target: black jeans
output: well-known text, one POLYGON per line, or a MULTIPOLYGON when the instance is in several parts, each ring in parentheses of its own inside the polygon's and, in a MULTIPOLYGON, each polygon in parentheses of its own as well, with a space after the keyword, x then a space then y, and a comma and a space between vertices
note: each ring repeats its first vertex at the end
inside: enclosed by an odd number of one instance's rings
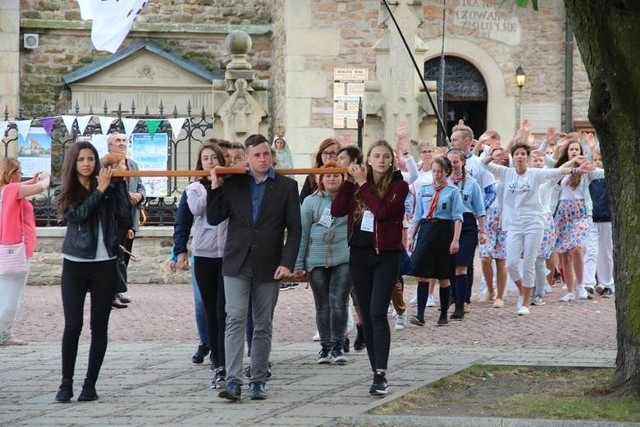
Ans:
POLYGON ((224 366, 225 360, 225 326, 226 322, 225 301, 225 297, 223 279, 221 272, 222 262, 222 258, 210 258, 194 256, 194 272, 205 310, 207 322, 207 334, 212 356, 211 360, 216 367, 224 366))
POLYGON ((87 372, 86 378, 95 384, 106 352, 108 339, 108 323, 117 280, 116 259, 98 262, 76 262, 64 259, 61 280, 61 290, 65 324, 62 342, 62 377, 66 379, 73 379, 78 348, 78 344, 83 325, 84 302, 88 291, 90 295, 90 317, 91 339, 87 372))
POLYGON ((350 252, 349 269, 363 318, 365 341, 372 370, 387 369, 390 346, 390 330, 387 316, 387 312, 398 276, 401 251, 390 251, 377 254, 373 248, 357 248, 351 247, 350 252))

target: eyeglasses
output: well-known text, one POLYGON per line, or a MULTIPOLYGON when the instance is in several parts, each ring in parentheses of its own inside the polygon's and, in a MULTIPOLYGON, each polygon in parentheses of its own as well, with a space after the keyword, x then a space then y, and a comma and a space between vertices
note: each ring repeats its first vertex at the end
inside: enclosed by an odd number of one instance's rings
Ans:
POLYGON ((15 171, 11 174, 13 175, 16 174, 20 174, 18 175, 22 176, 25 174, 19 169, 15 171))
POLYGON ((424 151, 420 151, 419 154, 432 154, 435 152, 432 150, 422 150, 424 151))
POLYGON ((324 151, 326 152, 322 152, 321 155, 322 157, 326 157, 337 158, 337 152, 333 151, 324 151))

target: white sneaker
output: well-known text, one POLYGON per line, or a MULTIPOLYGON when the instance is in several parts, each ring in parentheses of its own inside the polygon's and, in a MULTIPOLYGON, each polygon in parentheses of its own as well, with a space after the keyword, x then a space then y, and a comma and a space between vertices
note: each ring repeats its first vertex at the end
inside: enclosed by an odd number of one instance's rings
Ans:
POLYGON ((520 316, 524 315, 528 315, 530 314, 530 310, 525 306, 520 306, 517 311, 517 314, 520 316))
POLYGON ((499 298, 496 298, 493 303, 493 308, 503 308, 505 303, 504 304, 504 300, 499 298))
POLYGON ((531 304, 535 306, 541 306, 545 305, 545 302, 541 296, 536 296, 533 300, 531 304))
POLYGON ((436 306, 436 302, 433 296, 434 295, 429 295, 428 298, 426 305, 428 307, 434 307, 436 306))
POLYGON ((552 293, 553 289, 551 285, 547 284, 546 283, 544 290, 545 293, 547 294, 552 293))
POLYGON ((585 300, 589 298, 589 294, 588 293, 583 285, 579 285, 578 287, 577 285, 577 295, 578 299, 583 300, 585 300))
POLYGON ((320 338, 319 331, 316 331, 316 332, 312 339, 314 341, 320 341, 320 338))
POLYGON ((406 310, 405 311, 402 315, 398 315, 396 318, 395 323, 395 329, 397 330, 401 330, 405 329, 407 322, 408 314, 406 310))
POLYGON ((573 293, 566 293, 564 296, 559 299, 559 302, 570 302, 575 300, 575 294, 573 293))

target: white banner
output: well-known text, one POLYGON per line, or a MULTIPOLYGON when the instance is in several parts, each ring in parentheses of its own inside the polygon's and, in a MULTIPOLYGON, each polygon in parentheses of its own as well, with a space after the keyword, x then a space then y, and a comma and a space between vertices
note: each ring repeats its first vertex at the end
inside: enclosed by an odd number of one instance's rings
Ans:
POLYGON ((80 7, 81 16, 83 20, 92 20, 92 31, 91 36, 94 47, 98 50, 104 50, 115 53, 126 37, 130 30, 136 17, 140 14, 147 1, 145 0, 77 0, 80 7))
POLYGON ((19 121, 15 121, 16 125, 18 129, 18 133, 21 137, 22 135, 23 140, 26 140, 32 121, 33 120, 23 120, 19 121))
POLYGON ((129 136, 130 135, 132 134, 139 121, 139 119, 135 119, 123 118, 122 120, 125 131, 125 134, 129 136))
POLYGON ((180 133, 185 120, 185 118, 174 118, 170 119, 167 120, 170 124, 172 131, 173 137, 174 139, 178 139, 180 133))
POLYGON ((91 120, 93 116, 91 115, 87 115, 83 116, 79 116, 77 117, 77 121, 79 129, 79 135, 83 135, 86 128, 88 124, 91 120))
POLYGON ((64 116, 63 114, 62 119, 66 127, 69 134, 72 134, 73 124, 76 118, 75 116, 65 115, 64 116))
POLYGON ((114 119, 114 118, 110 117, 100 116, 98 118, 100 123, 102 134, 104 135, 108 134, 108 132, 114 119))

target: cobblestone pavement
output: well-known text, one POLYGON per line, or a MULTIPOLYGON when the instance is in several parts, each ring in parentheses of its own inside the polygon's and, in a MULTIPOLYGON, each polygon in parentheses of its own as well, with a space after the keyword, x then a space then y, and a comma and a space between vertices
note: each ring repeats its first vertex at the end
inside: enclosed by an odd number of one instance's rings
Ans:
MULTIPOLYGON (((615 304, 613 298, 605 299, 598 296, 593 300, 560 303, 561 290, 557 287, 546 297, 547 305, 540 307, 532 307, 530 316, 515 316, 516 297, 511 295, 503 309, 493 309, 490 304, 471 303, 471 311, 461 323, 452 321, 449 327, 438 329, 435 325, 438 313, 435 308, 427 308, 425 328, 408 325, 405 330, 397 331, 393 329, 393 319, 389 316, 392 327, 392 346, 455 345, 488 347, 583 348, 616 349, 615 304)), ((197 343, 191 289, 189 285, 134 285, 127 294, 134 300, 128 309, 113 310, 110 322, 110 340, 114 342, 123 341, 155 341, 173 343, 197 343)), ((29 287, 25 291, 14 331, 16 336, 29 341, 59 341, 62 335, 63 321, 59 287, 29 287)), ((274 323, 274 342, 279 343, 309 342, 316 331, 312 293, 302 284, 297 288, 280 292, 274 323)), ((83 338, 88 339, 89 333, 88 310, 86 310, 83 338)), ((415 286, 406 286, 405 300, 409 300, 415 290, 415 286)), ((415 308, 409 305, 409 313, 415 312, 415 308)))
MULTIPOLYGON (((208 387, 212 374, 206 365, 194 365, 189 361, 197 342, 194 324, 191 289, 189 285, 131 285, 129 295, 134 301, 128 309, 114 310, 110 327, 110 343, 97 388, 101 399, 91 403, 54 404, 54 396, 60 379, 60 342, 63 325, 59 287, 28 287, 25 292, 14 334, 31 342, 26 346, 0 347, 0 426, 67 426, 71 425, 156 426, 215 426, 258 425, 282 426, 437 425, 491 425, 539 427, 566 426, 565 421, 455 418, 445 419, 363 416, 366 411, 474 364, 503 364, 594 367, 613 366, 615 357, 615 311, 613 298, 559 304, 560 288, 547 296, 547 305, 533 308, 530 316, 518 317, 515 313, 516 297, 510 297, 504 309, 494 309, 487 305, 473 303, 471 313, 461 322, 452 322, 448 328, 435 327, 437 311, 428 308, 426 327, 409 326, 401 331, 392 330, 392 346, 389 364, 390 394, 381 399, 369 396, 370 369, 366 352, 349 352, 347 366, 318 365, 315 359, 320 346, 310 340, 315 331, 312 293, 304 285, 280 293, 274 328, 275 342, 271 356, 274 376, 268 383, 269 398, 265 401, 249 401, 243 393, 243 404, 229 404, 208 387)), ((86 364, 89 338, 88 315, 86 311, 84 329, 78 356, 74 394, 78 396, 86 364)), ((408 301, 416 288, 409 285, 404 291, 408 301)))

